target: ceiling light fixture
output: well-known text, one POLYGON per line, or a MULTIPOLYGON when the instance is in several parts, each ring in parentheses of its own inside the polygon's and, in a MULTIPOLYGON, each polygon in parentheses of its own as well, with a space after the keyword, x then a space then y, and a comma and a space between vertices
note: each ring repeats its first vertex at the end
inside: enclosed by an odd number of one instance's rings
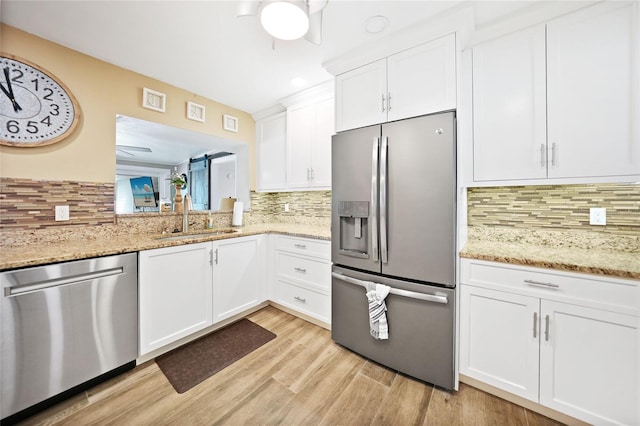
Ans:
POLYGON ((303 37, 309 29, 309 18, 306 11, 301 7, 291 2, 283 1, 277 1, 266 4, 260 13, 261 24, 268 33, 275 38, 283 40, 294 40, 303 37))

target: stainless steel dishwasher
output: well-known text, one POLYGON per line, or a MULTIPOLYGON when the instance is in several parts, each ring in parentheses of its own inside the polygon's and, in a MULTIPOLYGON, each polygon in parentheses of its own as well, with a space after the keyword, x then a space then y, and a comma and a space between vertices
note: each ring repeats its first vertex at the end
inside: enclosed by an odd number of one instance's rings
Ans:
POLYGON ((133 367, 137 356, 138 325, 137 252, 3 272, 0 276, 0 282, 3 293, 2 302, 1 396, 3 421, 28 412, 54 398, 77 390, 100 376, 133 367))

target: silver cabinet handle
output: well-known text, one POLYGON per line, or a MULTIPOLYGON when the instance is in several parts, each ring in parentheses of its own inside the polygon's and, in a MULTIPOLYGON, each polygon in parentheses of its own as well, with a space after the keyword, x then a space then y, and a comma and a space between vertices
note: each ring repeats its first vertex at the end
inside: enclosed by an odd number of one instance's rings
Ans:
POLYGON ((387 154, 388 138, 383 136, 380 151, 380 201, 379 211, 380 219, 380 231, 381 259, 382 263, 388 263, 387 230, 387 154))
POLYGON ((549 315, 546 315, 545 318, 545 341, 549 341, 549 337, 550 321, 549 315))
POLYGON ((561 287, 558 284, 542 282, 531 280, 524 280, 525 283, 532 286, 538 286, 543 287, 557 289, 561 287))
POLYGON ((302 268, 296 267, 293 269, 297 272, 302 273, 306 273, 306 269, 302 268))
POLYGON ((306 245, 302 244, 294 244, 294 247, 300 249, 306 249, 307 247, 306 245))
POLYGON ((533 319, 533 337, 536 338, 537 338, 537 327, 538 319, 537 312, 534 312, 533 319))
POLYGON ((381 112, 385 112, 385 97, 383 93, 381 96, 381 112))
POLYGON ((371 249, 373 256, 373 261, 376 262, 379 260, 378 237, 378 175, 379 153, 379 137, 373 137, 372 156, 371 185, 371 229, 371 249))
POLYGON ((544 168, 546 167, 547 160, 546 159, 546 148, 545 144, 541 144, 540 146, 541 162, 541 167, 544 168))
POLYGON ((217 266, 218 262, 218 249, 215 249, 215 263, 217 266))
POLYGON ((294 299, 302 303, 306 303, 306 299, 304 298, 300 298, 302 297, 295 296, 294 299))
POLYGON ((392 97, 390 91, 388 94, 387 107, 388 111, 391 111, 392 107, 391 106, 391 101, 392 97))
POLYGON ((556 156, 556 143, 552 143, 551 152, 551 164, 552 166, 556 166, 557 165, 556 156))
POLYGON ((209 250, 209 261, 210 265, 213 265, 213 250, 209 250))
POLYGON ((315 178, 315 172, 313 168, 310 168, 311 178, 310 180, 314 180, 315 178))

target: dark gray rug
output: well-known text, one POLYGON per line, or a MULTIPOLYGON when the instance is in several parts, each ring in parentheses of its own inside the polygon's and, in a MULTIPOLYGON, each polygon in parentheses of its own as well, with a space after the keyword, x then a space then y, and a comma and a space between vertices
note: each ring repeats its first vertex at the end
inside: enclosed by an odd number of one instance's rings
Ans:
POLYGON ((156 358, 155 361, 178 393, 183 393, 276 337, 277 335, 244 318, 237 322, 215 331, 183 346, 173 350, 156 358))

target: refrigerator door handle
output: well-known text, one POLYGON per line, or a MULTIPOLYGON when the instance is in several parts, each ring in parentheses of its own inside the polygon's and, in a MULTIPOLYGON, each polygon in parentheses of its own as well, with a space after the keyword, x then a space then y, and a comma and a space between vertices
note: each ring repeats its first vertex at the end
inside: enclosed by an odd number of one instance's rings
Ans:
POLYGON ((377 223, 378 213, 378 169, 379 137, 373 137, 372 158, 371 183, 371 239, 373 259, 376 263, 379 259, 378 238, 378 221, 377 223))
POLYGON ((380 231, 381 259, 382 263, 388 263, 387 230, 387 154, 388 140, 386 136, 383 136, 380 151, 380 195, 379 199, 380 205, 379 204, 380 226, 380 231))
MULTIPOLYGON (((415 292, 391 287, 390 294, 432 302, 443 304, 448 304, 448 297, 443 295, 435 295, 415 292)), ((377 284, 370 281, 364 281, 335 272, 331 272, 333 277, 342 281, 360 286, 367 289, 367 283, 377 284)))

